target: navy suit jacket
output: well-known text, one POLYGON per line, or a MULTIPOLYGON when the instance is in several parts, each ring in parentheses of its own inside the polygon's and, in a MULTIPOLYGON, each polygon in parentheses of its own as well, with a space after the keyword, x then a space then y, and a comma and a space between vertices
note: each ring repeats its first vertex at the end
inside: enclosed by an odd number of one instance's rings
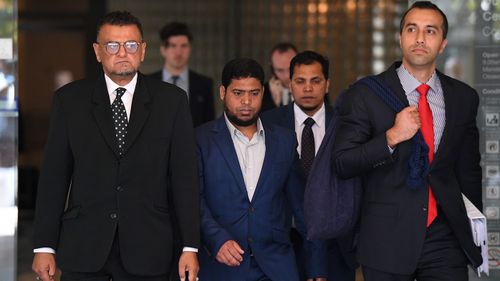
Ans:
MULTIPOLYGON (((382 271, 400 274, 410 274, 414 271, 422 254, 422 249, 427 231, 426 227, 428 196, 428 188, 414 190, 405 185, 408 174, 408 160, 413 151, 413 142, 409 140, 398 144, 392 155, 388 150, 385 132, 393 126, 396 113, 368 87, 361 83, 354 83, 345 94, 339 112, 339 127, 336 135, 333 158, 338 174, 343 177, 361 176, 363 183, 363 195, 358 248, 358 256, 360 264, 382 271)), ((476 118, 479 101, 477 93, 470 86, 436 71, 442 86, 446 111, 446 122, 443 134, 429 172, 427 179, 449 225, 474 268, 480 265, 482 261, 479 248, 475 246, 462 197, 462 193, 466 195, 478 209, 482 210, 482 194, 481 183, 482 171, 480 166, 479 135, 476 125, 476 118)), ((391 88, 395 96, 408 106, 408 101, 396 71, 402 62, 397 62, 378 76, 391 88)))
MULTIPOLYGON (((325 266, 329 268, 328 278, 333 278, 333 280, 349 280, 353 279, 352 272, 357 266, 354 253, 352 237, 344 237, 337 240, 332 239, 326 244, 329 248, 328 252, 329 254, 329 260, 334 260, 337 265, 336 267, 343 266, 343 270, 339 270, 338 268, 331 268, 330 262, 325 266), (339 259, 345 262, 337 262, 339 259), (332 257, 331 255, 335 255, 337 257, 332 257), (331 245, 334 243, 338 245, 331 245)), ((295 132, 295 126, 294 103, 293 103, 262 113, 262 119, 269 122, 288 129, 295 132)), ((334 112, 333 108, 329 105, 325 103, 325 126, 328 127, 333 118, 334 112)), ((300 170, 301 177, 305 180, 305 176, 302 170, 300 170)))
MULTIPOLYGON (((200 279, 205 280, 245 280, 251 252, 262 271, 272 280, 298 280, 298 276, 293 248, 290 242, 290 223, 286 214, 287 206, 291 206, 294 212, 298 229, 305 234, 303 208, 303 184, 295 169, 300 169, 296 152, 296 137, 287 130, 264 123, 266 151, 263 166, 253 198, 249 200, 237 156, 229 130, 223 116, 196 129, 201 192, 201 225, 202 241, 204 249, 200 249, 200 279), (236 267, 230 267, 216 261, 215 257, 223 244, 229 240, 235 240, 245 251, 242 264, 236 267)), ((306 267, 310 270, 310 274, 315 274, 314 270, 318 260, 314 258, 316 250, 322 251, 322 246, 307 242, 307 250, 309 257, 306 267)))
MULTIPOLYGON (((215 118, 214 100, 213 91, 213 82, 210 78, 197 73, 189 69, 189 104, 193 123, 194 127, 196 127, 215 118)), ((150 74, 150 77, 157 79, 162 80, 162 70, 150 74)))

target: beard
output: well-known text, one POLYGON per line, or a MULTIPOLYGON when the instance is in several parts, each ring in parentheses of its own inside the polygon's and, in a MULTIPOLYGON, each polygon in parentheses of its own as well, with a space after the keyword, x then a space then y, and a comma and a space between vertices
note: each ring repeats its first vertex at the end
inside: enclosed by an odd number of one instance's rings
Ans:
POLYGON ((129 69, 131 70, 117 71, 113 71, 112 74, 116 76, 123 77, 130 77, 135 75, 137 71, 133 69, 129 69))
POLYGON ((251 119, 247 120, 244 120, 240 119, 234 114, 225 106, 224 107, 224 111, 226 115, 230 122, 240 127, 247 127, 256 124, 258 118, 260 113, 260 109, 251 119))

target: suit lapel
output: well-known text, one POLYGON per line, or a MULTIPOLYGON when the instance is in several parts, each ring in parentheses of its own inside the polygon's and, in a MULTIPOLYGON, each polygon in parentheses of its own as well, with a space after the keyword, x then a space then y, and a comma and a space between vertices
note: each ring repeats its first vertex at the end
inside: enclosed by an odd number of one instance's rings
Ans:
POLYGON ((93 115, 102 135, 110 149, 113 151, 116 157, 119 157, 119 153, 116 138, 114 134, 113 122, 112 118, 110 101, 105 82, 103 75, 100 75, 96 82, 96 86, 92 95, 93 111, 93 115))
POLYGON ((267 126, 263 123, 264 128, 265 140, 265 145, 266 147, 264 161, 254 195, 251 201, 254 201, 258 197, 266 182, 270 175, 271 171, 273 171, 273 164, 275 160, 275 156, 278 149, 278 140, 276 135, 272 127, 267 126))
POLYGON ((325 131, 326 131, 333 117, 333 109, 330 105, 325 103, 325 131))
POLYGON ((440 156, 443 152, 443 148, 450 137, 451 133, 451 130, 454 126, 456 107, 456 99, 454 99, 452 95, 453 91, 452 86, 444 75, 438 71, 437 72, 440 81, 443 93, 445 105, 445 125, 443 133, 437 150, 435 156, 435 158, 431 166, 432 167, 435 163, 439 161, 440 156))
POLYGON ((408 106, 410 104, 409 103, 396 71, 396 70, 401 64, 400 62, 396 62, 386 71, 382 73, 384 79, 388 84, 388 85, 396 96, 404 105, 408 106))
POLYGON ((286 124, 286 127, 292 130, 293 131, 295 131, 295 126, 294 107, 294 103, 289 103, 291 104, 287 105, 284 116, 283 124, 286 124))
POLYGON ((237 156, 231 136, 225 121, 224 115, 215 122, 213 130, 215 142, 221 152, 223 157, 226 161, 228 167, 236 181, 239 187, 246 193, 246 189, 243 177, 237 156))
POLYGON ((150 101, 150 94, 143 80, 143 76, 139 72, 138 79, 132 102, 132 104, 129 123, 127 129, 127 135, 125 141, 124 153, 126 153, 132 145, 139 134, 145 123, 149 115, 150 111, 149 103, 150 101))

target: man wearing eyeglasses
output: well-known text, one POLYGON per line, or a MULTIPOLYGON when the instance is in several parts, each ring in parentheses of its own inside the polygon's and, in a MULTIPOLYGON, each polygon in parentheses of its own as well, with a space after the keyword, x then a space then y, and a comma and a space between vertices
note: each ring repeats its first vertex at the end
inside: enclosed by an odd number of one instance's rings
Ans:
POLYGON ((195 280, 199 269, 196 252, 199 245, 199 201, 193 129, 186 96, 179 88, 141 74, 137 71, 144 58, 146 46, 139 20, 127 12, 112 12, 104 17, 98 27, 97 41, 93 45, 97 60, 102 64, 103 71, 96 80, 82 80, 71 83, 58 90, 55 95, 48 140, 39 185, 35 218, 33 271, 38 275, 37 280, 54 280, 57 264, 62 270, 62 280, 112 281, 161 281, 168 280, 170 266, 173 261, 172 220, 176 221, 184 248, 178 263, 179 276, 191 281, 195 280))

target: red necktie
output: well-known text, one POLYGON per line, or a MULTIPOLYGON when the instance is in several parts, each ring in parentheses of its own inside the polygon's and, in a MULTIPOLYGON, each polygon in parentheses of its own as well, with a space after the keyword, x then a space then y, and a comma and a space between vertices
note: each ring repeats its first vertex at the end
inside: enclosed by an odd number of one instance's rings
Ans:
MULTIPOLYGON (((430 87, 426 84, 422 84, 416 88, 419 93, 420 97, 418 103, 419 116, 422 124, 420 129, 423 135, 424 140, 429 148, 428 156, 429 160, 429 165, 432 163, 434 155, 434 140, 433 121, 432 112, 428 103, 427 98, 427 94, 430 87)), ((433 221, 437 216, 437 207, 436 200, 430 186, 429 187, 428 208, 427 227, 429 227, 433 221)))

